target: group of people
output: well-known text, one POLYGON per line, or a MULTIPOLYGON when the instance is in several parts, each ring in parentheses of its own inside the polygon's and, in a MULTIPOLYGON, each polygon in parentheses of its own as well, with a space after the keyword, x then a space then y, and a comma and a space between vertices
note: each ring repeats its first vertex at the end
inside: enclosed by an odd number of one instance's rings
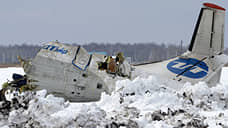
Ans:
POLYGON ((124 57, 122 52, 118 52, 120 53, 117 53, 116 57, 114 58, 111 56, 106 56, 105 62, 99 62, 98 65, 98 69, 102 70, 106 70, 107 72, 108 73, 121 76, 123 77, 127 76, 121 69, 121 65, 125 64, 124 63, 125 58, 124 57))

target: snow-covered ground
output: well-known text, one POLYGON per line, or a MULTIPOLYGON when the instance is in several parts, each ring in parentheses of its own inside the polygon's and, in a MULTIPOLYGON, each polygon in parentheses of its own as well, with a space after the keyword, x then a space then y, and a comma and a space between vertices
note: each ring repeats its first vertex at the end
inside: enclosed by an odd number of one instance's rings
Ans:
POLYGON ((5 82, 7 82, 7 80, 11 81, 12 79, 12 74, 14 73, 23 74, 21 75, 25 74, 23 70, 23 68, 18 68, 14 67, 16 68, 0 68, 0 85, 1 85, 5 82))
POLYGON ((221 78, 220 82, 221 80, 221 83, 228 85, 228 67, 224 67, 226 68, 223 68, 221 78))
MULTIPOLYGON (((169 83, 162 82, 154 76, 138 77, 134 81, 126 80, 117 81, 116 86, 116 90, 110 95, 102 94, 102 98, 99 102, 85 103, 71 103, 66 101, 62 98, 55 97, 52 95, 47 95, 45 90, 38 91, 37 93, 24 93, 15 100, 9 103, 0 103, 1 106, 9 106, 0 108, 0 127, 57 127, 55 128, 64 127, 74 128, 77 127, 87 127, 91 128, 100 127, 112 128, 121 127, 138 128, 136 127, 145 128, 143 127, 152 128, 162 128, 185 127, 200 127, 221 128, 228 127, 228 69, 227 67, 222 70, 221 84, 217 84, 215 87, 209 88, 203 81, 193 85, 189 83, 182 84, 183 88, 177 91, 166 87, 169 83)), ((25 72, 20 68, 11 68, 7 69, 0 69, 1 78, 0 79, 0 84, 4 83, 8 79, 10 79, 13 72, 22 74, 25 72)))

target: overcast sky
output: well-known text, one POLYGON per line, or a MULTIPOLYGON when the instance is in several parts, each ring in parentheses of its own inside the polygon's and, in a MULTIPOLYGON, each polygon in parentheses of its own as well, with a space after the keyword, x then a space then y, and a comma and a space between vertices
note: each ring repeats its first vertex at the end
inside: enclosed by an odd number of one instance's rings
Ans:
MULTIPOLYGON (((205 1, 201 0, 123 0, 13 0, 0 1, 0 44, 20 44, 24 43, 31 44, 40 44, 54 40, 58 40, 65 43, 81 43, 79 44, 94 42, 107 42, 112 43, 121 42, 125 43, 144 42, 171 43, 179 44, 182 39, 187 46, 189 44, 200 9, 205 1)), ((205 2, 212 2, 222 6, 228 9, 228 0, 209 0, 205 2)), ((225 46, 228 47, 228 24, 226 24, 225 42, 225 46)), ((227 16, 226 18, 226 23, 228 23, 227 16)))

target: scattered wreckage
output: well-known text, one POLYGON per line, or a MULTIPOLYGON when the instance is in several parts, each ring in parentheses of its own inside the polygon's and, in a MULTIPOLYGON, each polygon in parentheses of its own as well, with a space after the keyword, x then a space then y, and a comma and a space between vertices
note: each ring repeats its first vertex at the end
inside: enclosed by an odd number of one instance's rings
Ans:
MULTIPOLYGON (((5 83, 3 88, 7 88, 6 85, 13 87, 19 88, 20 91, 46 89, 50 93, 63 97, 71 101, 87 102, 88 101, 96 101, 100 99, 101 92, 111 93, 115 87, 115 79, 120 78, 131 78, 131 66, 124 58, 123 53, 118 53, 116 57, 101 55, 103 54, 95 54, 97 53, 89 54, 83 47, 77 46, 73 46, 62 44, 56 41, 45 44, 43 46, 32 61, 28 61, 18 57, 27 76, 21 76, 20 80, 16 79, 12 82, 5 83), (21 84, 23 79, 24 84, 21 84), (16 83, 13 85, 10 83, 16 83)), ((20 76, 15 74, 14 73, 13 78, 16 76, 20 76)))
MULTIPOLYGON (((100 54, 90 54, 83 48, 79 46, 75 46, 65 45, 58 42, 50 42, 43 46, 32 61, 26 61, 19 57, 19 59, 23 67, 26 74, 27 83, 23 90, 30 89, 34 90, 41 89, 45 89, 49 92, 57 96, 66 97, 64 98, 71 101, 82 102, 95 101, 99 100, 102 92, 111 93, 115 88, 115 81, 121 79, 132 78, 132 67, 124 58, 122 53, 120 53, 114 58, 100 54)), ((225 14, 225 9, 217 5, 209 3, 204 3, 199 16, 188 51, 180 56, 167 60, 161 62, 141 64, 135 66, 135 71, 141 71, 155 75, 160 78, 164 78, 178 82, 190 82, 194 84, 200 81, 206 82, 210 87, 216 85, 220 79, 222 67, 227 64, 228 58, 224 53, 224 36, 225 14)), ((181 88, 179 85, 177 88, 181 88)))

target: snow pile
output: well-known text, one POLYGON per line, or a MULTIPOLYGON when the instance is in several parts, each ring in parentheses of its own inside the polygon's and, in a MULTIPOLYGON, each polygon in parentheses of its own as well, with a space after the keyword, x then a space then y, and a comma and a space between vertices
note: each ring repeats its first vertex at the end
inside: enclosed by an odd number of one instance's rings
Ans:
POLYGON ((221 77, 221 81, 220 79, 221 83, 225 83, 228 84, 228 67, 224 67, 222 70, 221 77))
MULTIPOLYGON (((80 127, 92 128, 99 127, 113 128, 117 127, 144 128, 165 128, 182 127, 221 128, 228 127, 228 83, 218 84, 214 87, 210 88, 203 82, 193 85, 187 83, 177 86, 184 86, 179 90, 175 90, 169 87, 170 82, 166 83, 153 76, 146 77, 138 77, 132 81, 128 80, 121 80, 116 83, 116 90, 110 95, 103 93, 100 102, 84 103, 71 103, 61 98, 51 95, 47 95, 45 90, 42 90, 35 93, 27 92, 15 97, 11 102, 1 103, 5 111, 0 111, 0 126, 11 127, 52 127, 56 128, 63 127, 67 127, 71 128, 80 127)), ((223 71, 223 75, 227 73, 223 71)))

